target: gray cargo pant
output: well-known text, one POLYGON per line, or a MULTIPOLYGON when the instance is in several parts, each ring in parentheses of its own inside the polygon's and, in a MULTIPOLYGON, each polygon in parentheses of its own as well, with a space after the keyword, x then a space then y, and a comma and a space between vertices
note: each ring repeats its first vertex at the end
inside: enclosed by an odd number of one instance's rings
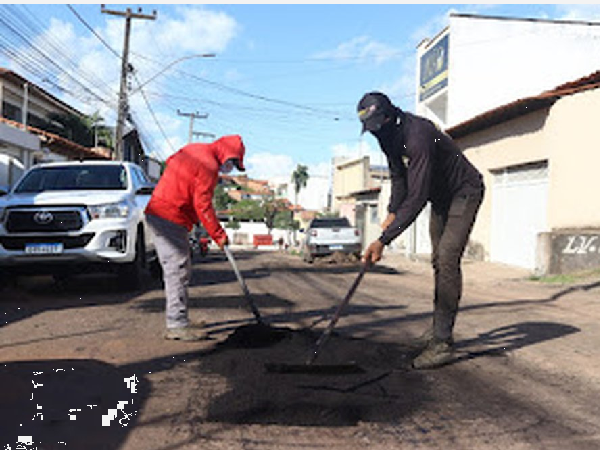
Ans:
POLYGON ((189 295, 188 291, 191 272, 191 260, 188 230, 184 227, 159 217, 148 214, 146 218, 147 223, 151 230, 158 257, 163 271, 163 278, 166 301, 166 328, 173 328, 185 327, 189 325, 188 310, 189 295))
POLYGON ((433 325, 433 336, 435 340, 448 342, 452 341, 453 330, 462 294, 462 279, 461 260, 480 206, 482 202, 484 193, 478 194, 455 196, 450 204, 442 205, 432 205, 430 220, 430 234, 432 246, 432 263, 435 281, 433 325))

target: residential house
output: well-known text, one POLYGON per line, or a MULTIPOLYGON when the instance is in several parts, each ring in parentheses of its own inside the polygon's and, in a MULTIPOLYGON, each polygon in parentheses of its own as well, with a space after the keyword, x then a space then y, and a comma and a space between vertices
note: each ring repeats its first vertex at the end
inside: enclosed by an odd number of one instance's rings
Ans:
POLYGON ((598 172, 600 165, 600 146, 596 135, 598 119, 600 115, 600 70, 588 76, 561 85, 537 95, 522 98, 493 109, 454 126, 446 130, 458 143, 471 162, 483 173, 487 190, 471 239, 470 251, 483 259, 527 268, 539 274, 560 273, 592 267, 600 267, 600 208, 598 198, 600 183, 598 172))
MULTIPOLYGON (((520 99, 536 98, 539 94, 598 70, 598 62, 589 55, 600 54, 600 22, 501 17, 465 14, 449 14, 449 25, 434 37, 423 41, 417 48, 417 75, 416 84, 418 92, 415 108, 417 114, 430 118, 442 128, 450 130, 489 112, 520 99)), ((407 253, 413 255, 428 255, 431 250, 429 236, 429 207, 426 207, 413 226, 408 229, 403 237, 407 253)), ((494 260, 514 262, 533 268, 532 256, 518 262, 516 257, 500 257, 498 251, 490 252, 485 253, 494 260)), ((513 134, 507 128, 504 142, 516 143, 521 137, 516 127, 513 134)), ((494 238, 494 248, 509 248, 511 244, 494 238)), ((540 224, 530 226, 537 230, 545 228, 540 224)), ((478 152, 469 151, 470 157, 478 152)), ((493 181, 487 176, 486 182, 493 181)))
POLYGON ((86 158, 110 158, 106 149, 84 147, 62 136, 45 130, 51 113, 81 115, 83 114, 55 97, 43 89, 12 71, 0 68, 0 103, 1 107, 0 122, 0 184, 11 185, 18 179, 23 172, 36 163, 46 161, 86 158))
MULTIPOLYGON (((381 187, 390 177, 388 168, 383 166, 371 166, 369 156, 362 156, 354 159, 338 158, 334 159, 334 168, 332 192, 332 211, 339 214, 340 216, 347 217, 352 224, 356 226, 357 220, 357 198, 355 194, 359 194, 367 190, 381 187)), ((361 209, 371 207, 378 202, 370 201, 368 205, 362 204, 361 209)))

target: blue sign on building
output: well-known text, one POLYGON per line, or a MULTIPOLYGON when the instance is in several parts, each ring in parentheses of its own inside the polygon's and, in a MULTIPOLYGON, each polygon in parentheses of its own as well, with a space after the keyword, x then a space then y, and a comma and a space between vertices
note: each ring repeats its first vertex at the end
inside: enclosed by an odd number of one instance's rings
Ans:
POLYGON ((428 98, 440 90, 448 85, 448 47, 449 35, 447 34, 430 49, 422 55, 420 62, 420 77, 419 100, 422 101, 428 98))

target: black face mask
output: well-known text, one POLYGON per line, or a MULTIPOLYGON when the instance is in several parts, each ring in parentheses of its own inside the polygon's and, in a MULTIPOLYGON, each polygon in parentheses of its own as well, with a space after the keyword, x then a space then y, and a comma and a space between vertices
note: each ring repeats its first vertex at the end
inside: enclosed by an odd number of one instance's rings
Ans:
POLYGON ((403 153, 404 138, 403 127, 403 122, 404 120, 402 112, 398 110, 393 113, 388 121, 377 131, 372 133, 378 141, 383 152, 389 157, 398 156, 403 153))

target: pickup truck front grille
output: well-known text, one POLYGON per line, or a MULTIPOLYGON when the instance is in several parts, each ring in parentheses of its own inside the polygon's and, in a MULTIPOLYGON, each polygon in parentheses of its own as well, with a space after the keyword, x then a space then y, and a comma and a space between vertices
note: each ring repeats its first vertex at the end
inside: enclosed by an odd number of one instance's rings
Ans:
POLYGON ((54 236, 50 237, 46 236, 42 237, 38 236, 32 237, 0 237, 0 243, 6 250, 17 251, 24 251, 26 244, 45 243, 62 243, 64 249, 70 249, 83 248, 91 241, 94 236, 94 233, 86 233, 78 236, 54 236))
POLYGON ((6 221, 6 230, 11 233, 32 232, 63 232, 80 230, 83 226, 83 222, 81 210, 65 209, 37 209, 22 209, 9 211, 6 221))

